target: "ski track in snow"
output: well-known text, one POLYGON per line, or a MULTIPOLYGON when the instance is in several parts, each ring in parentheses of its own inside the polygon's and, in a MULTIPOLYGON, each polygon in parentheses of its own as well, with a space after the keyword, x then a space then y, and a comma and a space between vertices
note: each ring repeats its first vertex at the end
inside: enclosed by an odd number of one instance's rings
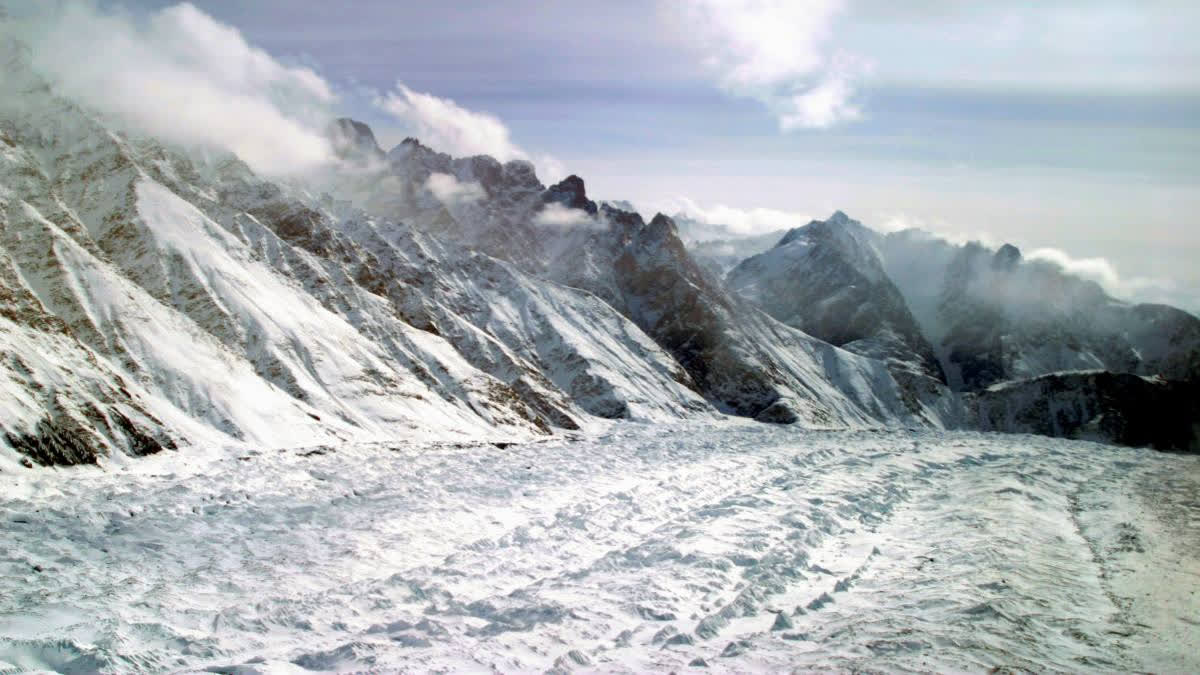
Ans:
POLYGON ((0 670, 307 672, 324 670, 643 671, 706 666, 713 670, 857 669, 985 671, 995 667, 1037 670, 1199 669, 1200 458, 1037 437, 927 432, 821 432, 733 423, 662 426, 619 424, 596 436, 499 447, 487 444, 375 444, 208 455, 167 452, 110 472, 91 467, 0 475, 0 670))

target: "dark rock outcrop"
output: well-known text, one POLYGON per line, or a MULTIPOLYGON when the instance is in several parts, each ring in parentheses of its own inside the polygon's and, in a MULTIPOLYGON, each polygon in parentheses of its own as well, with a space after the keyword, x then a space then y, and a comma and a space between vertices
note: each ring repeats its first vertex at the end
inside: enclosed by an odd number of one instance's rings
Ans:
POLYGON ((1032 379, 1005 383, 977 393, 969 399, 977 426, 980 430, 1027 433, 1173 451, 1200 452, 1200 383, 1171 381, 1110 372, 1081 372, 1049 375, 1032 379))
POLYGON ((575 175, 570 175, 559 183, 546 189, 542 196, 543 201, 547 203, 559 203, 569 208, 582 210, 593 216, 598 213, 598 208, 595 202, 588 199, 586 194, 585 185, 583 179, 575 175))

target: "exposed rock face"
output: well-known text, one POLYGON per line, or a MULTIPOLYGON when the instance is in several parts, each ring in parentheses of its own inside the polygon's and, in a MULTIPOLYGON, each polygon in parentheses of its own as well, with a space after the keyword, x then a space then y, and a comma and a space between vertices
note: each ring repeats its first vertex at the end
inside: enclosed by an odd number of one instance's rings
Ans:
MULTIPOLYGON (((756 418, 821 425, 905 419, 944 424, 943 393, 901 377, 902 382, 887 376, 877 361, 856 361, 835 350, 818 359, 813 353, 829 347, 801 333, 792 333, 753 307, 735 302, 717 279, 700 267, 685 248, 672 219, 659 213, 647 225, 637 213, 622 211, 605 204, 597 212, 607 226, 606 230, 543 231, 537 236, 550 253, 549 264, 539 267, 544 275, 568 285, 590 290, 629 318, 673 356, 687 374, 684 380, 723 410, 756 418), (868 401, 857 399, 859 390, 847 380, 862 377, 874 380, 877 388, 868 401)), ((586 211, 587 199, 583 181, 574 177, 547 191, 546 201, 565 201, 586 211)))
POLYGON ((1013 272, 1021 261, 1022 257, 1018 248, 1010 244, 1005 244, 999 249, 998 249, 992 260, 992 266, 995 270, 1008 273, 1013 272))
POLYGON ((726 280, 731 290, 758 304, 776 319, 816 337, 859 354, 884 361, 897 368, 929 376, 944 381, 942 370, 931 346, 922 334, 902 295, 886 274, 874 244, 877 235, 838 211, 828 221, 814 221, 803 227, 791 230, 771 250, 745 260, 727 274, 726 280))
POLYGON ((546 189, 542 197, 543 201, 547 203, 557 203, 569 208, 582 210, 590 215, 596 215, 598 211, 597 204, 587 198, 583 179, 572 174, 559 183, 546 189))
MULTIPOLYGON (((712 410, 700 396, 678 382, 679 366, 625 317, 587 293, 538 280, 503 262, 440 243, 406 226, 379 221, 334 200, 310 200, 257 177, 233 158, 202 166, 152 142, 128 141, 44 89, 27 93, 21 103, 32 110, 4 110, 5 143, 0 148, 0 413, 2 444, 36 462, 91 463, 115 452, 138 455, 183 443, 245 443, 266 447, 426 434, 542 434, 554 427, 575 428, 591 414, 645 419, 673 418, 712 410)), ((525 165, 482 158, 469 164, 495 190, 511 182, 542 189, 525 165)))
POLYGON ((977 393, 970 399, 975 423, 982 430, 1030 433, 1176 451, 1200 452, 1200 384, 1193 382, 1175 382, 1132 375, 1104 372, 1055 374, 997 385, 977 393))

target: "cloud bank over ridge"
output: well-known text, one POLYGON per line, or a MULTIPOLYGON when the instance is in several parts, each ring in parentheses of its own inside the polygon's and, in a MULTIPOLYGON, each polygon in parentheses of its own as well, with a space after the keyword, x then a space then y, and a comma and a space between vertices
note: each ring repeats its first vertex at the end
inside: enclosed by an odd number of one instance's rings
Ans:
POLYGON ((256 169, 272 175, 306 169, 328 161, 332 154, 323 130, 338 99, 332 86, 310 68, 285 65, 264 51, 249 44, 237 29, 219 22, 187 2, 137 17, 114 9, 104 9, 91 2, 77 1, 40 3, 34 7, 6 2, 11 19, 3 27, 5 37, 27 44, 31 67, 61 92, 141 132, 181 144, 217 147, 232 151, 256 169))

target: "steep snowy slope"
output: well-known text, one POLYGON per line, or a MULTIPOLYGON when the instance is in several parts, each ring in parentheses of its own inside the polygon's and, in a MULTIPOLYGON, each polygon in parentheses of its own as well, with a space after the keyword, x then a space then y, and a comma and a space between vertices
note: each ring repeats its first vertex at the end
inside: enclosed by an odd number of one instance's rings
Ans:
POLYGON ((701 269, 686 250, 671 219, 659 214, 647 225, 638 214, 596 204, 587 198, 583 180, 574 176, 543 190, 524 162, 501 165, 489 158, 450 159, 410 139, 388 153, 392 163, 390 174, 380 179, 374 190, 359 184, 369 208, 405 217, 425 231, 447 237, 517 265, 530 274, 591 292, 636 324, 679 363, 702 395, 725 411, 769 421, 802 422, 812 425, 879 423, 928 423, 943 425, 955 420, 954 403, 936 381, 906 373, 893 376, 882 363, 844 352, 776 322, 756 309, 732 300, 717 278, 701 269), (460 192, 439 197, 429 183, 434 175, 451 176, 460 192), (400 190, 391 181, 397 177, 404 183, 400 190))
MULTIPOLYGON (((162 421, 171 436, 194 440, 236 440, 262 445, 291 445, 314 440, 391 436, 423 430, 483 433, 494 428, 515 432, 536 429, 533 416, 505 386, 469 365, 448 343, 396 320, 385 303, 364 293, 355 311, 388 320, 389 343, 371 339, 265 260, 246 240, 255 237, 278 250, 289 248, 249 218, 235 234, 179 195, 213 203, 216 191, 202 182, 191 163, 150 143, 138 147, 107 131, 83 112, 41 90, 29 90, 21 102, 25 108, 41 94, 55 115, 12 111, 6 118, 6 151, 0 179, 5 187, 5 248, 17 288, 37 308, 60 319, 65 331, 103 359, 104 365, 144 390, 140 404, 162 421), (427 375, 431 370, 447 374, 440 380, 427 375)), ((10 418, 3 423, 8 434, 31 434, 30 421, 10 418)), ((77 395, 68 386, 59 393, 70 401, 77 395)))
MULTIPOLYGON (((551 427, 578 428, 590 415, 651 420, 715 414, 684 370, 634 324, 592 294, 531 277, 511 264, 440 242, 400 224, 377 221, 343 203, 265 182, 234 158, 196 161, 152 141, 129 141, 10 62, 19 98, 3 109, 1 291, 11 302, 4 316, 4 438, 8 446, 42 463, 93 461, 116 450, 139 454, 177 442, 269 446, 432 433, 472 435, 546 433, 551 427)), ((348 122, 333 128, 346 135, 365 129, 348 122)), ((346 155, 354 155, 363 145, 351 138, 346 155)))
POLYGON ((877 235, 839 211, 826 221, 814 221, 804 227, 793 229, 771 250, 743 261, 728 273, 726 280, 731 290, 756 303, 776 318, 809 334, 856 353, 888 362, 893 367, 923 374, 945 381, 940 364, 909 310, 902 295, 885 273, 875 245, 877 235))

